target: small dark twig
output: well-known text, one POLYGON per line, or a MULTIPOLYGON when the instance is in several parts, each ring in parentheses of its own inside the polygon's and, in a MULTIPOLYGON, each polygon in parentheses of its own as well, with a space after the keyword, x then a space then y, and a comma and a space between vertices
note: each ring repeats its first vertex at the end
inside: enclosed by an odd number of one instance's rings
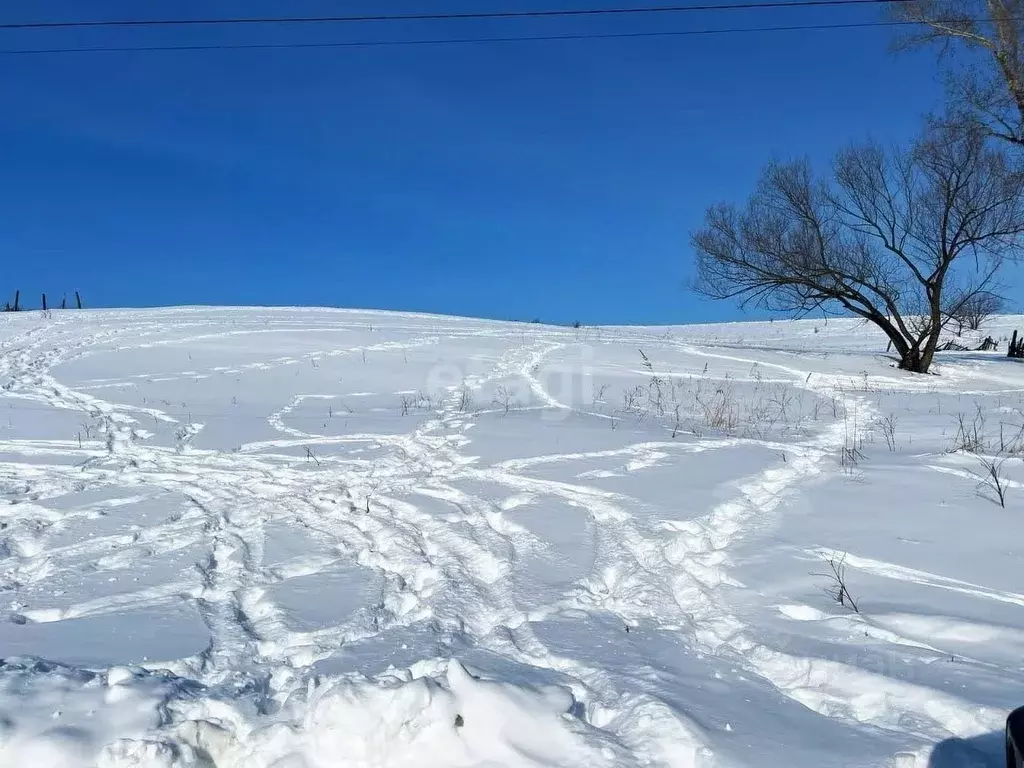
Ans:
POLYGON ((315 455, 307 445, 305 448, 306 453, 306 457, 307 463, 312 460, 318 465, 316 466, 321 466, 321 462, 315 455))
POLYGON ((846 568, 845 563, 846 553, 841 554, 834 552, 828 555, 822 555, 822 559, 829 567, 829 572, 812 572, 811 575, 825 578, 829 580, 829 584, 823 590, 830 598, 841 605, 850 609, 856 613, 860 613, 857 602, 850 593, 846 583, 846 568))

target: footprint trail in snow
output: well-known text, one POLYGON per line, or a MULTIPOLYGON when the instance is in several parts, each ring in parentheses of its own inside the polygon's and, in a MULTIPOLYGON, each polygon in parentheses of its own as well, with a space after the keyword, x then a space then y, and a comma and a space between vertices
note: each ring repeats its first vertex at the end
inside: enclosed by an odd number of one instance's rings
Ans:
POLYGON ((824 339, 805 322, 666 329, 571 329, 378 312, 190 309, 4 317, 0 332, 0 765, 76 766, 554 766, 931 765, 942 749, 985 761, 1009 698, 993 681, 1022 678, 1004 647, 1024 648, 1024 615, 989 620, 992 601, 1017 611, 1024 600, 992 575, 1018 555, 992 539, 971 541, 993 560, 978 572, 948 566, 958 519, 992 512, 970 489, 970 471, 932 444, 946 425, 935 405, 972 393, 996 410, 1008 396, 1006 378, 954 359, 947 378, 925 383, 891 370, 853 323, 836 322, 824 339), (898 547, 872 492, 896 494, 916 473, 944 484, 944 533, 907 519, 898 547), (853 614, 822 595, 815 564, 834 550, 848 551, 848 573, 872 593, 853 614), (919 443, 898 456, 878 440, 880 418, 898 402, 919 443), (829 517, 837 498, 866 510, 856 526, 829 517), (826 360, 810 348, 823 344, 835 351, 826 360))

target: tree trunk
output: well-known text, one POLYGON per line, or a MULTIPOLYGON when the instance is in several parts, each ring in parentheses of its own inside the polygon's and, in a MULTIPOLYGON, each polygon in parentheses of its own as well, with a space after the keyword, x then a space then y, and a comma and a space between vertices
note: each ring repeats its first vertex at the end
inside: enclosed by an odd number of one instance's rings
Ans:
POLYGON ((924 344, 922 349, 921 341, 909 346, 907 350, 901 357, 899 368, 914 373, 928 373, 932 363, 942 328, 936 328, 923 340, 924 344))
POLYGON ((935 347, 926 345, 924 349, 919 346, 915 345, 907 349, 906 353, 901 356, 899 365, 899 369, 914 373, 919 373, 923 374, 928 373, 934 357, 935 347))
POLYGON ((905 370, 916 370, 915 366, 917 365, 914 355, 919 355, 919 350, 915 350, 907 341, 906 339, 892 323, 887 322, 879 322, 875 320, 876 324, 885 332, 889 340, 886 351, 894 349, 900 360, 899 368, 905 370))
POLYGON ((899 366, 900 369, 915 373, 927 373, 927 365, 925 364, 922 352, 919 347, 915 346, 910 348, 901 358, 899 366))
POLYGON ((929 341, 921 355, 919 370, 914 371, 920 373, 928 373, 933 360, 934 354, 937 344, 937 337, 935 342, 929 341))
POLYGON ((877 312, 861 313, 865 319, 874 324, 885 333, 889 341, 886 351, 890 351, 894 347, 897 354, 902 358, 908 350, 909 345, 906 338, 890 317, 877 312))

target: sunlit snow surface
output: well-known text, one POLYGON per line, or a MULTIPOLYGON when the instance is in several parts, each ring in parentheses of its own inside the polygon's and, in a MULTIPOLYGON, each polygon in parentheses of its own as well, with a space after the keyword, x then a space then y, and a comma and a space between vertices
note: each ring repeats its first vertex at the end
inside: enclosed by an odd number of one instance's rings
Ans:
MULTIPOLYGON (((1024 700, 1024 467, 1011 451, 1024 441, 1024 367, 996 353, 942 352, 934 376, 903 375, 884 354, 885 340, 859 322, 832 319, 664 328, 567 328, 357 310, 190 309, 0 314, 0 767, 397 768, 427 766, 894 766, 1001 766, 1002 719, 1024 700), (988 456, 1002 448, 1005 510, 983 482, 981 457, 955 448, 961 415, 988 456), (858 614, 829 598, 828 557, 841 559, 858 614)), ((989 333, 1001 339, 1024 319, 1004 317, 959 340, 966 347, 989 333)))

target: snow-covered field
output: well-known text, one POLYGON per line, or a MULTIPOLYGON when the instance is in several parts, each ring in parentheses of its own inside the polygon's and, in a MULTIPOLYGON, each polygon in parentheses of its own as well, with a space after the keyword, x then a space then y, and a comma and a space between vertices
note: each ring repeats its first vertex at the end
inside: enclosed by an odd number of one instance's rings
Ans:
MULTIPOLYGON (((0 328, 0 767, 156 766, 238 768, 517 766, 890 766, 902 768, 1001 765, 1003 717, 1024 700, 1024 463, 1024 367, 998 353, 943 353, 933 377, 902 374, 884 356, 884 339, 860 323, 842 320, 657 328, 564 328, 394 313, 289 309, 178 309, 2 314, 0 328), (842 569, 859 614, 830 598, 829 557, 842 569), (994 457, 1007 492, 1005 509, 983 481, 985 456, 994 457)), ((1024 319, 1005 316, 982 330, 1001 338, 1024 319)))

